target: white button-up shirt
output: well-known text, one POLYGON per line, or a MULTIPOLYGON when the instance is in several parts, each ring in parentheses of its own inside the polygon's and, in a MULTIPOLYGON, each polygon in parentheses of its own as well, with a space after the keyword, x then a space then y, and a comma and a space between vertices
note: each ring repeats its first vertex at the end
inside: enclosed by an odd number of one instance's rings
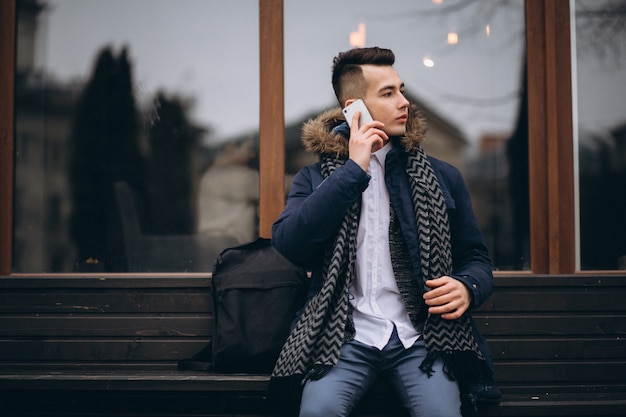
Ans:
POLYGON ((362 205, 357 240, 356 267, 356 278, 352 284, 350 301, 354 309, 353 316, 356 332, 355 340, 381 350, 387 345, 395 325, 399 337, 405 348, 410 348, 419 337, 410 320, 396 282, 392 267, 389 243, 390 205, 389 194, 384 180, 385 170, 385 160, 391 146, 388 142, 383 148, 372 154, 368 171, 371 177, 368 187, 362 194, 362 205))

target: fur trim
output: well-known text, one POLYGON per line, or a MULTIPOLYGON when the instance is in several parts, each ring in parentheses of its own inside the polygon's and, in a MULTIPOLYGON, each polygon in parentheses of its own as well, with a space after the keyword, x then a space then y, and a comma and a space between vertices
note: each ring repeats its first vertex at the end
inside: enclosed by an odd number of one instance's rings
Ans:
MULTIPOLYGON (((339 134, 331 131, 337 126, 346 121, 340 108, 334 108, 324 112, 315 118, 308 121, 302 126, 302 141, 307 152, 333 155, 344 158, 348 156, 348 141, 339 134)), ((425 120, 419 108, 414 103, 409 108, 409 116, 407 124, 407 133, 399 140, 405 150, 409 151, 418 147, 423 141, 426 130, 426 125, 425 120)))

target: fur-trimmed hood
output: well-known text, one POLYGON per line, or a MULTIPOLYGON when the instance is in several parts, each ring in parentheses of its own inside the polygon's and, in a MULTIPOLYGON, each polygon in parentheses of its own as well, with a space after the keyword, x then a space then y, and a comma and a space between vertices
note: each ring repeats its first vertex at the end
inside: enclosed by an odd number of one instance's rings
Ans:
MULTIPOLYGON (((308 121, 302 126, 302 141, 307 152, 319 154, 334 154, 338 157, 348 157, 348 140, 341 133, 332 130, 346 121, 340 108, 337 107, 326 111, 315 118, 308 121)), ((400 143, 405 151, 409 151, 419 146, 423 140, 426 130, 426 123, 419 109, 416 105, 412 104, 409 108, 406 134, 400 138, 400 143)))

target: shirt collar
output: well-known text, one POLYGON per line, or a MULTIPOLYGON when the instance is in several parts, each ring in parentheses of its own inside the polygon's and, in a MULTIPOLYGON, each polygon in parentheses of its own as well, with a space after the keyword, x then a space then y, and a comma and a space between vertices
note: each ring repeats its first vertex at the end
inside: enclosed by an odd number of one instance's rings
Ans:
POLYGON ((388 154, 392 147, 391 141, 388 141, 382 148, 372 154, 372 157, 376 158, 380 164, 384 167, 387 154, 388 154))

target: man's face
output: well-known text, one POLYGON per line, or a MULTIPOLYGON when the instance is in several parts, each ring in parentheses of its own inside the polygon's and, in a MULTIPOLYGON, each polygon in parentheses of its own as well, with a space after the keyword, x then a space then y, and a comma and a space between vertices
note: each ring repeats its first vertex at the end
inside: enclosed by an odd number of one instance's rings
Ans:
POLYGON ((373 119, 382 122, 385 126, 383 130, 390 136, 400 136, 406 134, 406 127, 409 103, 404 96, 404 84, 393 67, 387 66, 363 65, 362 68, 364 77, 368 85, 366 93, 363 99, 373 119))

